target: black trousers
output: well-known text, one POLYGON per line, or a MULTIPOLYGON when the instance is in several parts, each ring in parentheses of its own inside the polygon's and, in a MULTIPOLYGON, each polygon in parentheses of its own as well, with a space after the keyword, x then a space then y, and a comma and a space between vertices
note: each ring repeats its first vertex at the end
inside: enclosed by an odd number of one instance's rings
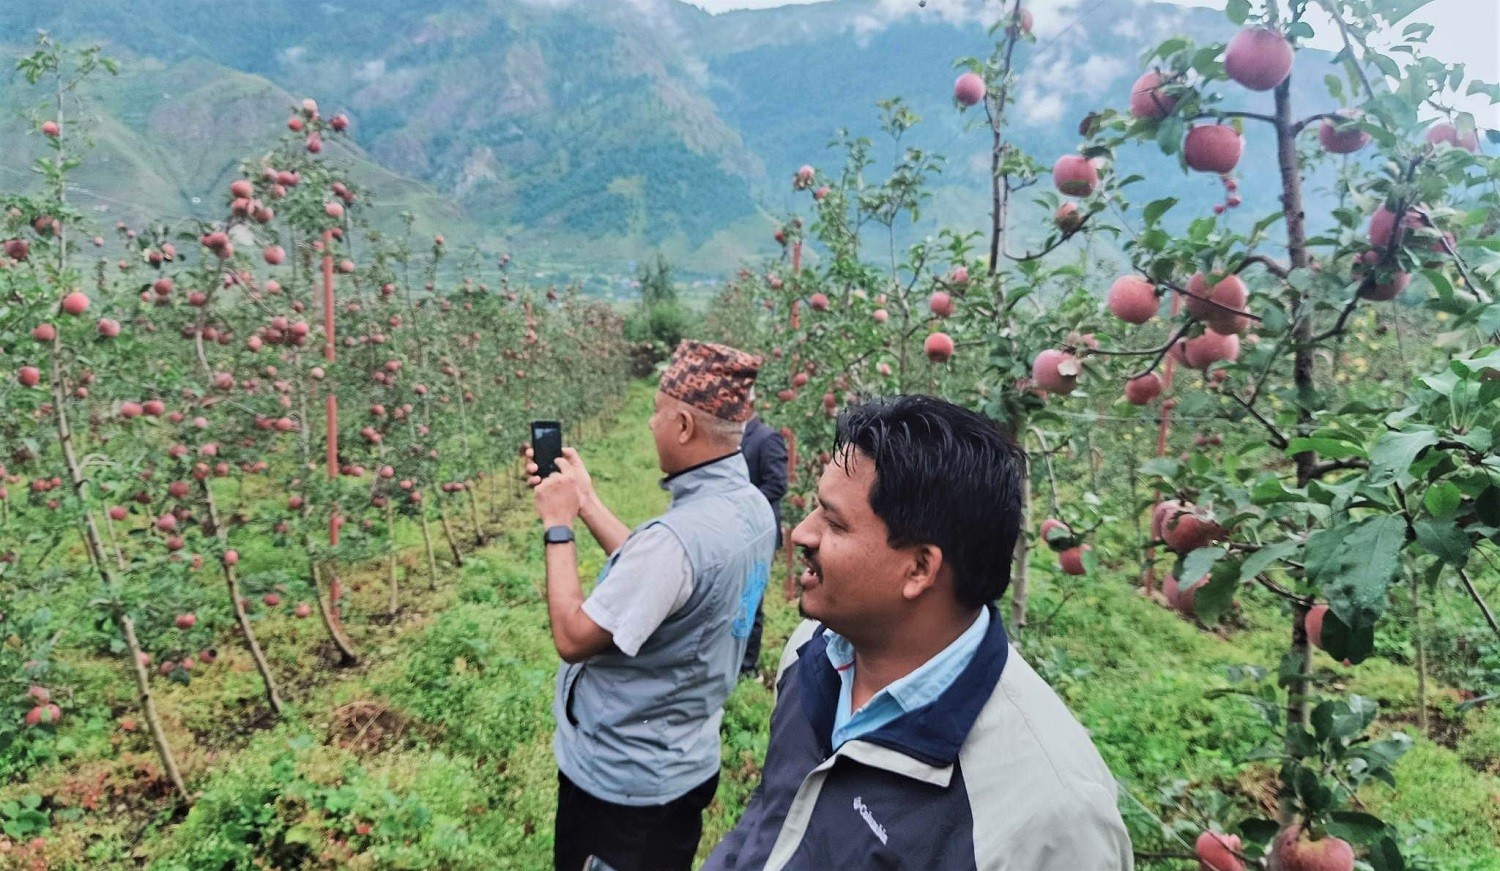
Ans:
POLYGON ((640 807, 620 805, 605 801, 585 792, 559 771, 559 788, 555 825, 554 858, 555 871, 582 871, 589 856, 596 856, 617 871, 690 871, 702 833, 702 812, 712 800, 718 784, 718 774, 681 797, 662 805, 640 807))
POLYGON ((758 670, 760 652, 761 652, 764 618, 764 601, 762 601, 757 608, 744 656, 740 669, 740 677, 752 675, 758 670))

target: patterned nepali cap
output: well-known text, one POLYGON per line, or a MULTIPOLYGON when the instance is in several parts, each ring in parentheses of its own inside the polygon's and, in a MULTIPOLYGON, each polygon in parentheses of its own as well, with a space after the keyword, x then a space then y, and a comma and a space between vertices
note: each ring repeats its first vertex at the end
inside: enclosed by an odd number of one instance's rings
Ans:
POLYGON ((716 417, 734 422, 747 421, 753 414, 750 393, 762 358, 728 346, 684 339, 676 349, 660 380, 660 392, 716 417))

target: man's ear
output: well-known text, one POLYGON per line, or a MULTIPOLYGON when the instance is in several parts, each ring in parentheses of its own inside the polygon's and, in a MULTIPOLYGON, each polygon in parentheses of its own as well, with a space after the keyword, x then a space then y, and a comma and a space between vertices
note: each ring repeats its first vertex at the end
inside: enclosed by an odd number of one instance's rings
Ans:
POLYGON ((938 584, 940 573, 944 566, 944 557, 940 548, 933 544, 922 544, 914 546, 908 550, 908 565, 902 588, 902 595, 909 600, 914 600, 938 584))
POLYGON ((680 445, 687 445, 695 435, 696 423, 693 414, 687 409, 679 407, 675 411, 679 430, 678 441, 680 445))

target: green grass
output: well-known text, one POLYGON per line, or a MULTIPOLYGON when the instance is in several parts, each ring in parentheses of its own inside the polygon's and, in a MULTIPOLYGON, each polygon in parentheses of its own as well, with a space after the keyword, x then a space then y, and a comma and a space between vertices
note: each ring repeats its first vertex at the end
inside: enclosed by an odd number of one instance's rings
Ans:
MULTIPOLYGON (((151 750, 141 733, 122 736, 111 718, 129 705, 131 692, 113 661, 70 655, 76 698, 88 699, 96 713, 70 718, 58 735, 74 748, 66 759, 34 770, 29 782, 0 789, 0 801, 28 793, 44 795, 52 823, 43 850, 55 869, 381 868, 534 869, 549 867, 556 773, 551 750, 551 702, 557 662, 547 629, 542 551, 528 498, 509 504, 497 539, 445 572, 431 593, 420 567, 405 580, 405 610, 391 622, 374 619, 385 603, 380 565, 345 573, 357 591, 347 623, 367 662, 355 670, 313 666, 321 639, 316 622, 265 616, 257 624, 264 645, 286 684, 292 711, 281 724, 266 723, 255 675, 227 642, 221 664, 187 685, 153 682, 191 788, 201 796, 190 814, 176 820, 136 772, 152 770, 151 750), (94 783, 104 784, 98 801, 86 801, 94 783)), ((1234 631, 1204 632, 1137 593, 1127 566, 1082 579, 1060 577, 1044 551, 1034 561, 1030 627, 1021 639, 1024 651, 1090 730, 1126 794, 1120 803, 1139 849, 1182 853, 1207 814, 1229 822, 1274 802, 1270 769, 1243 761, 1274 734, 1252 706, 1234 697, 1210 698, 1237 664, 1275 668, 1287 620, 1274 605, 1248 596, 1234 631)), ((1398 826, 1414 869, 1500 869, 1493 845, 1500 841, 1497 714, 1481 709, 1461 719, 1448 704, 1451 747, 1421 738, 1399 767, 1398 789, 1369 789, 1366 806, 1398 826)), ((636 383, 616 424, 580 445, 602 497, 629 525, 658 514, 667 503, 646 424, 652 387, 636 383)), ((763 682, 743 681, 726 704, 721 787, 705 818, 703 857, 740 816, 758 777, 768 737, 771 691, 763 682)), ((1340 686, 1381 701, 1384 729, 1409 725, 1416 685, 1410 669, 1380 659, 1350 670, 1320 658, 1340 686)), ((763 680, 768 681, 798 615, 772 580, 762 661, 763 680)), ((241 549, 246 570, 273 570, 282 554, 250 542, 241 549)), ((584 578, 593 578, 605 556, 586 536, 579 555, 584 578)), ((420 548, 415 529, 403 529, 402 547, 420 548)), ((1143 869, 1183 868, 1182 862, 1144 862, 1143 869)))

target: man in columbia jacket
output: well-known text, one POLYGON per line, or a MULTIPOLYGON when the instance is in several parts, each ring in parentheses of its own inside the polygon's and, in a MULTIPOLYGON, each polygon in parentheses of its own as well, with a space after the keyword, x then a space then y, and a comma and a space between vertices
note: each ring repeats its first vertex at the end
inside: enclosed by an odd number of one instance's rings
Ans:
POLYGON ((805 622, 786 649, 762 778, 736 827, 711 854, 706 870, 924 869, 928 871, 1128 871, 1134 866, 1130 842, 1117 808, 1115 782, 1084 729, 1009 643, 994 602, 1005 590, 1020 521, 1023 454, 987 418, 929 396, 909 396, 851 407, 840 416, 832 459, 819 479, 817 508, 791 534, 807 565, 800 579, 805 622))
POLYGON ((716 792, 720 762, 719 732, 724 702, 734 687, 754 615, 769 574, 776 532, 771 506, 751 482, 739 448, 759 359, 725 346, 684 340, 662 376, 649 424, 672 503, 664 514, 630 531, 599 499, 576 451, 565 448, 556 473, 542 480, 531 463, 536 507, 545 528, 548 615, 555 645, 563 662, 556 681, 554 751, 560 771, 553 860, 557 871, 581 871, 590 856, 619 871, 687 871, 697 851, 703 810, 716 792), (583 596, 571 526, 580 515, 609 557, 590 596, 583 596))

